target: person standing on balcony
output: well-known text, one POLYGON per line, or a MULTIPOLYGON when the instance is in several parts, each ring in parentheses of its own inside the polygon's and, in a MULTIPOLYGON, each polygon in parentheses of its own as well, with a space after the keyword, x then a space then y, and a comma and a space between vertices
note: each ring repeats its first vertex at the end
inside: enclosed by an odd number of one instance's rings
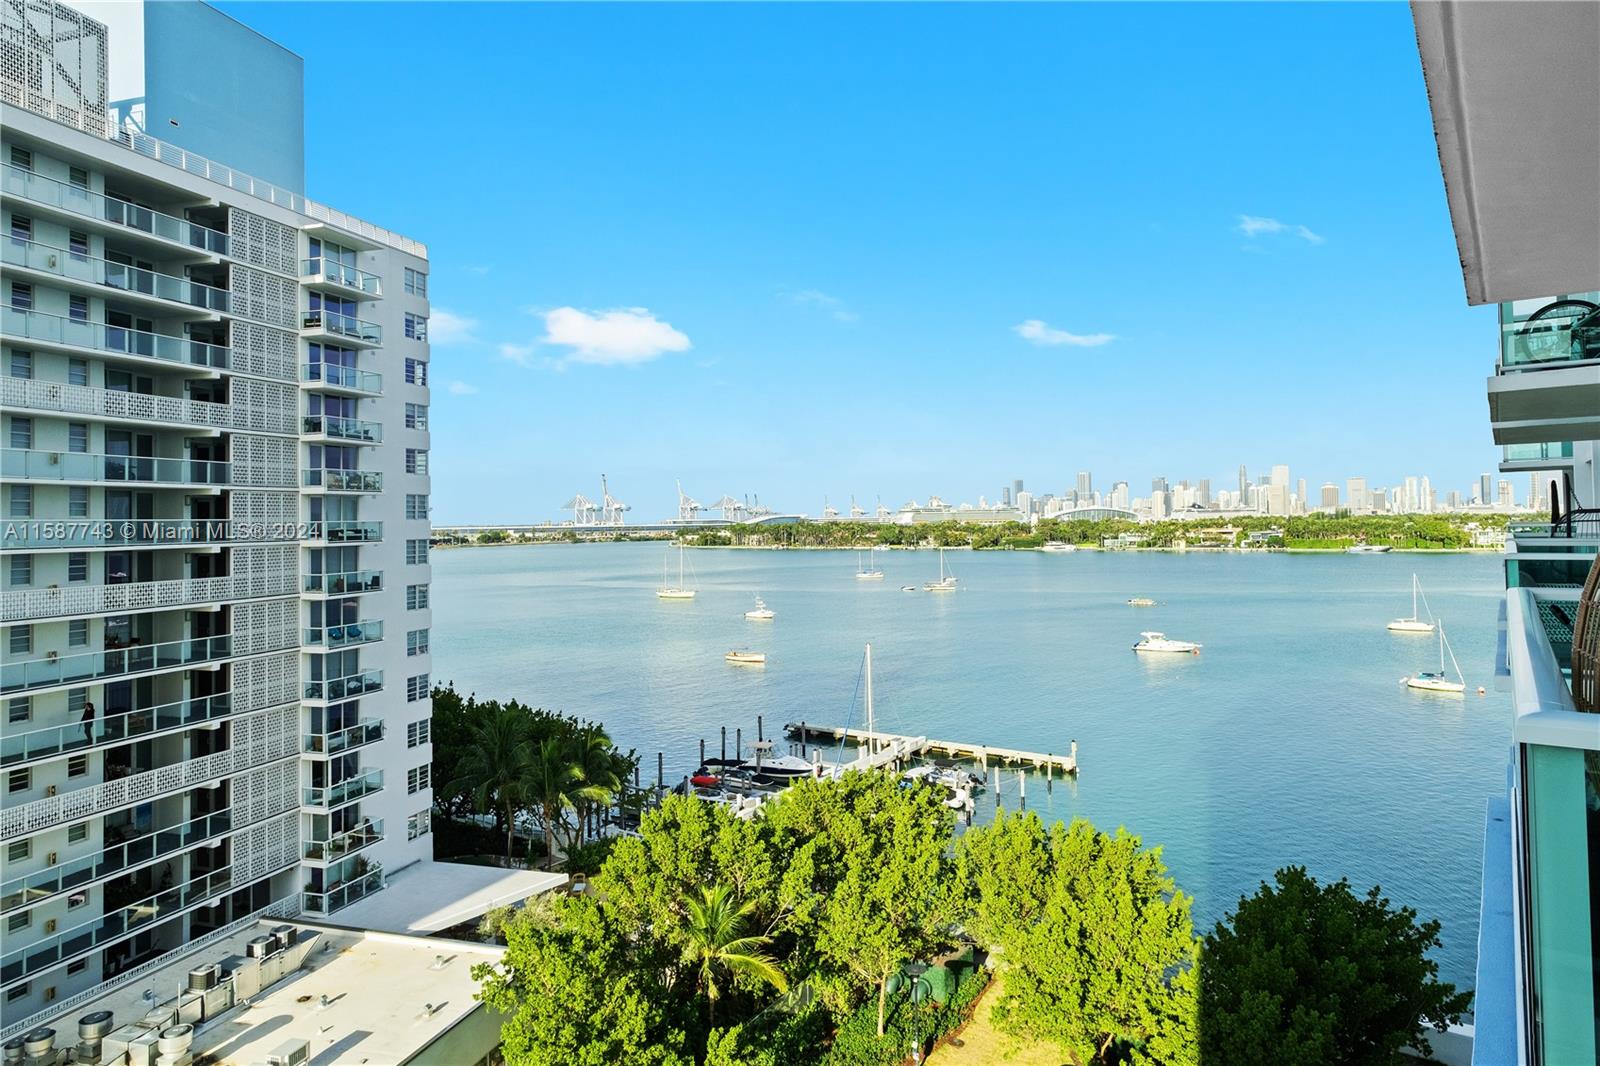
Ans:
POLYGON ((95 708, 93 702, 86 699, 84 712, 81 719, 85 737, 86 745, 92 745, 95 714, 95 708))

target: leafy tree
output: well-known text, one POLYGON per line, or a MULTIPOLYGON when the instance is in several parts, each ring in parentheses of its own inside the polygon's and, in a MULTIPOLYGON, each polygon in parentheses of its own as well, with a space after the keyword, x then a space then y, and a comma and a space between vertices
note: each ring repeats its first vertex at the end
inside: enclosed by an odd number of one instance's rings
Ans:
POLYGON ((430 733, 433 750, 432 780, 434 784, 434 801, 441 814, 450 819, 463 820, 473 809, 472 789, 468 786, 461 771, 461 763, 470 745, 470 725, 480 706, 472 696, 464 698, 450 685, 433 687, 432 695, 433 705, 430 733))
POLYGON ((526 710, 518 705, 491 704, 485 707, 482 714, 474 717, 467 725, 467 745, 457 768, 458 781, 451 786, 471 794, 476 810, 495 810, 503 816, 508 862, 513 856, 514 822, 516 812, 524 807, 529 794, 533 760, 526 710))
POLYGON ((1191 901, 1176 890, 1161 860, 1160 849, 1143 849, 1139 839, 1121 830, 1111 837, 1082 820, 1045 829, 1036 814, 1002 815, 993 826, 969 831, 961 846, 962 879, 977 895, 972 927, 999 949, 1006 971, 1006 990, 996 1005, 994 1016, 1003 1029, 1021 1036, 1050 1041, 1078 1062, 1112 1062, 1129 1055, 1166 1066, 1193 1062, 1193 967, 1198 947, 1190 917, 1191 901))
POLYGON ((1359 898, 1345 879, 1321 886, 1301 866, 1277 870, 1274 886, 1264 884, 1205 939, 1199 994, 1201 1024, 1199 1040, 1203 1060, 1243 1066, 1289 1062, 1336 1062, 1350 1066, 1392 1066, 1403 1047, 1429 1055, 1428 1027, 1441 1031, 1459 1020, 1472 998, 1437 980, 1438 966, 1426 953, 1440 944, 1438 921, 1418 922, 1414 909, 1393 907, 1376 886, 1359 898))
POLYGON ((533 751, 524 793, 548 844, 546 869, 552 865, 556 841, 563 838, 564 850, 571 850, 578 830, 565 817, 568 811, 576 811, 580 802, 598 802, 608 799, 611 794, 604 786, 586 781, 572 740, 552 737, 543 741, 533 751))
POLYGON ((714 1024, 716 1002, 723 993, 717 982, 719 970, 765 983, 782 993, 788 989, 786 978, 770 956, 762 952, 771 940, 765 935, 746 935, 745 925, 756 905, 751 900, 737 905, 730 890, 725 884, 703 888, 699 899, 688 900, 687 934, 691 954, 699 970, 698 983, 707 996, 707 1024, 714 1024))

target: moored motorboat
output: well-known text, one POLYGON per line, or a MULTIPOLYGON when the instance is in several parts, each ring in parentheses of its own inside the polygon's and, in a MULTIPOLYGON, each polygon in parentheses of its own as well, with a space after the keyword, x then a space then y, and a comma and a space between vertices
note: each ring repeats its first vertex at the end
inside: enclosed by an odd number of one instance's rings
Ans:
POLYGON ((1201 644, 1191 642, 1169 639, 1163 633, 1152 631, 1141 632, 1142 639, 1133 646, 1133 650, 1137 652, 1153 653, 1198 654, 1201 644))
POLYGON ((1126 601, 1128 605, 1138 607, 1152 607, 1157 605, 1156 600, 1145 597, 1133 597, 1126 601))
POLYGON ((758 595, 755 601, 755 608, 745 613, 744 618, 751 620, 772 620, 775 616, 775 612, 769 608, 758 595))
POLYGON ((766 653, 759 652, 735 650, 730 650, 725 655, 725 661, 738 665, 766 665, 766 653))

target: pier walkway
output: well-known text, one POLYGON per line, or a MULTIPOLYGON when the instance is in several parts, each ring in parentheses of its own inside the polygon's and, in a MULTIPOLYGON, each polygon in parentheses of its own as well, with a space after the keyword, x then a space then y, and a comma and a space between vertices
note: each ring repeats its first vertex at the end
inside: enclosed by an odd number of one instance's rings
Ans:
POLYGON ((800 743, 850 740, 868 749, 849 767, 858 768, 881 765, 910 755, 933 754, 977 762, 986 772, 992 762, 999 765, 1027 765, 1042 770, 1054 769, 1070 774, 1078 773, 1077 742, 1071 741, 1070 754, 1040 753, 1010 748, 844 727, 801 723, 786 723, 785 729, 789 738, 800 743))

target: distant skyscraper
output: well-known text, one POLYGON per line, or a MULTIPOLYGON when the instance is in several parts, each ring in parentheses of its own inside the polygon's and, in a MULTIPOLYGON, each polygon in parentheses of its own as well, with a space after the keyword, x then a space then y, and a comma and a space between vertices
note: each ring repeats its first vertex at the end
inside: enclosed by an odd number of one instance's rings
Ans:
POLYGON ((1111 506, 1123 510, 1129 509, 1131 502, 1129 484, 1125 481, 1119 481, 1114 484, 1111 495, 1111 506))
POLYGON ((1365 478, 1359 477, 1347 478, 1346 493, 1346 505, 1352 512, 1362 512, 1370 509, 1370 502, 1365 478))
POLYGON ((1339 506, 1339 489, 1333 482, 1326 482, 1321 489, 1321 498, 1320 505, 1323 510, 1336 511, 1339 506))
POLYGON ((1492 493, 1492 486, 1491 475, 1488 473, 1481 473, 1479 480, 1479 501, 1485 505, 1489 505, 1493 504, 1495 498, 1492 493))
POLYGON ((1012 490, 1012 497, 1015 501, 1016 496, 1024 491, 1024 483, 1022 479, 1017 479, 1013 481, 1012 490))
POLYGON ((1503 510, 1512 510, 1515 506, 1514 493, 1511 481, 1502 478, 1498 483, 1497 506, 1503 510))
POLYGON ((1429 477, 1424 476, 1420 478, 1418 492, 1417 510, 1424 513, 1431 513, 1434 509, 1434 496, 1429 477))
POLYGON ((1201 479, 1198 483, 1198 503, 1203 507, 1210 507, 1212 502, 1211 492, 1209 479, 1201 479))
POLYGON ((1272 467, 1270 483, 1273 485, 1282 487, 1287 490, 1290 484, 1290 475, 1289 466, 1285 464, 1279 464, 1272 467))
POLYGON ((1001 502, 1003 506, 1010 506, 1012 502, 1011 488, 1008 486, 1003 486, 1001 496, 1001 502))
POLYGON ((1300 508, 1302 511, 1310 509, 1308 493, 1307 479, 1301 478, 1297 480, 1296 493, 1300 503, 1300 508))
POLYGON ((1238 489, 1241 505, 1248 496, 1249 480, 1246 465, 1241 464, 1238 471, 1238 489))
POLYGON ((1033 497, 1031 493, 1024 490, 1019 490, 1016 494, 1014 503, 1016 508, 1025 516, 1031 515, 1033 511, 1033 497))
POLYGON ((1093 496, 1092 475, 1090 471, 1080 471, 1077 475, 1076 491, 1080 501, 1087 501, 1093 496))

